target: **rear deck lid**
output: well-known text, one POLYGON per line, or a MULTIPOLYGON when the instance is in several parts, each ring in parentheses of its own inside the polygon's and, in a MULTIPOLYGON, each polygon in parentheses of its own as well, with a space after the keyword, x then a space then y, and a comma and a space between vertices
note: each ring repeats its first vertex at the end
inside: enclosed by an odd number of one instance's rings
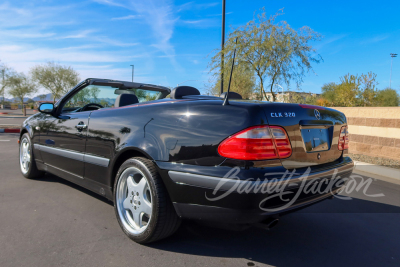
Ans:
POLYGON ((266 103, 260 105, 264 111, 270 125, 283 127, 286 131, 289 137, 293 152, 290 157, 282 160, 282 165, 288 169, 299 168, 323 164, 334 161, 341 157, 343 151, 339 150, 338 145, 341 127, 347 124, 345 115, 337 110, 317 106, 285 103, 266 103))

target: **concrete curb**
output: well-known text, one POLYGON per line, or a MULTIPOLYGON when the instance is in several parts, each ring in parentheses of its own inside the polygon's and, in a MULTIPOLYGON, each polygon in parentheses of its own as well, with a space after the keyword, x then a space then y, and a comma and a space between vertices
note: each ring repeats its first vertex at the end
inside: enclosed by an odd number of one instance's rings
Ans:
POLYGON ((367 163, 364 162, 354 161, 355 166, 354 168, 354 172, 365 175, 368 174, 372 174, 378 179, 387 181, 394 180, 398 182, 400 182, 400 169, 391 168, 367 163))
POLYGON ((8 116, 0 116, 0 118, 27 118, 30 116, 15 116, 12 115, 8 116))
POLYGON ((20 133, 20 129, 12 129, 9 128, 5 129, 0 129, 0 133, 20 133))

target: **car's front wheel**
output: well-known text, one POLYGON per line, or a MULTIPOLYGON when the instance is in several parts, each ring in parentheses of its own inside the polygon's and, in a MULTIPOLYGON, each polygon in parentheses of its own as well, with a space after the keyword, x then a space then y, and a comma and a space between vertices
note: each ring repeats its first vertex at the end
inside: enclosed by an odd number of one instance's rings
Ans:
POLYGON ((19 157, 20 169, 25 178, 32 179, 42 176, 45 173, 40 171, 37 168, 33 153, 33 147, 32 142, 28 133, 24 133, 26 134, 23 134, 20 140, 19 157))
POLYGON ((121 166, 116 177, 114 187, 114 208, 119 223, 126 235, 136 242, 141 243, 148 243, 156 241, 172 235, 178 228, 180 224, 180 220, 175 211, 162 181, 152 161, 145 158, 137 157, 125 161, 121 166))

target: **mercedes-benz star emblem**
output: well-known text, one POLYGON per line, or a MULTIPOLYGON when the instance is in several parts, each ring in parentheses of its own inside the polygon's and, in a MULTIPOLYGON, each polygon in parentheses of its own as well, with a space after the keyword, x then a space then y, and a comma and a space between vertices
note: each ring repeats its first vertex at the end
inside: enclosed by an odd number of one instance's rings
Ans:
POLYGON ((321 117, 320 112, 316 109, 315 108, 314 113, 317 120, 318 118, 318 121, 321 117))

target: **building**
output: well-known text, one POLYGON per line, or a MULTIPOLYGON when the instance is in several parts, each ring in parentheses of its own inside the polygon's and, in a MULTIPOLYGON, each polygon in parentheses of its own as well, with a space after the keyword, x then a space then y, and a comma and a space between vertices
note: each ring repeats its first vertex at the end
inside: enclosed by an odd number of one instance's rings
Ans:
MULTIPOLYGON (((282 92, 277 92, 276 95, 276 102, 287 102, 289 103, 298 102, 297 99, 301 98, 304 100, 309 96, 315 97, 319 97, 321 95, 319 94, 307 92, 306 92, 286 91, 282 94, 282 92)), ((264 97, 263 98, 264 101, 273 101, 273 97, 271 92, 266 92, 264 97)))

